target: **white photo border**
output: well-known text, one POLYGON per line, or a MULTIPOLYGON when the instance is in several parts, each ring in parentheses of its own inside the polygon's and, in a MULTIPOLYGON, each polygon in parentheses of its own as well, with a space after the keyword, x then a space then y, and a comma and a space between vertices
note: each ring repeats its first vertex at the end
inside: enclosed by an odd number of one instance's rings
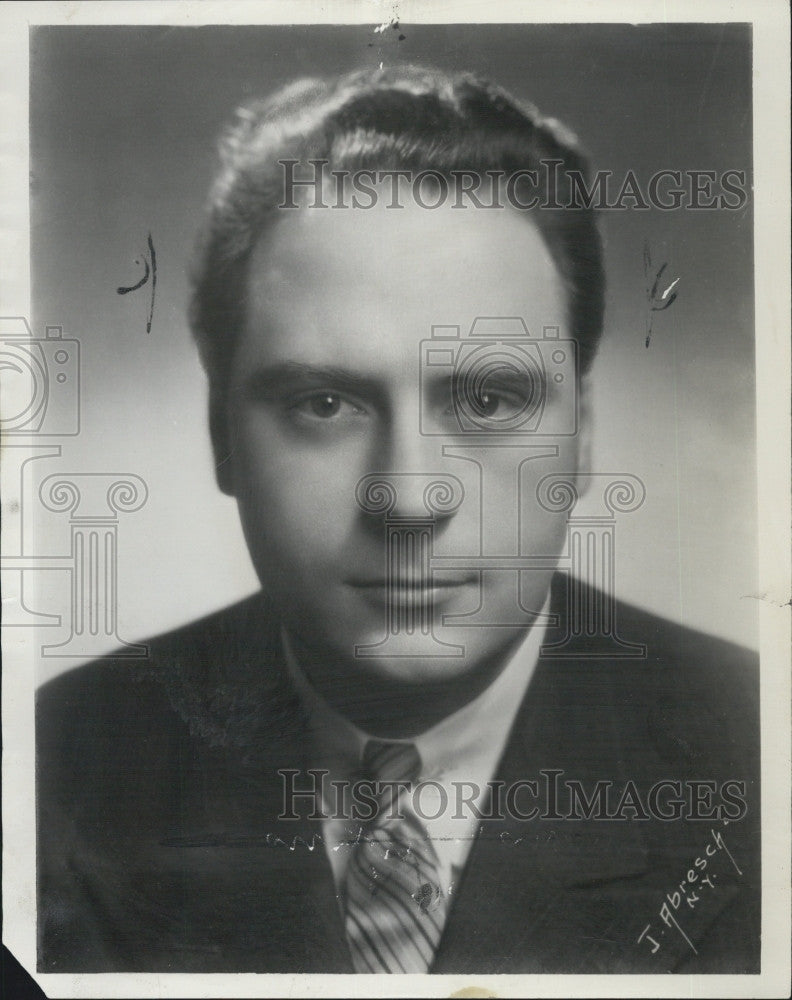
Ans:
MULTIPOLYGON (((448 996, 473 987, 485 992, 467 995, 570 997, 608 996, 767 997, 787 995, 790 976, 790 565, 789 298, 789 12, 782 0, 686 3, 681 0, 662 2, 569 2, 553 5, 527 0, 400 2, 372 0, 326 0, 322 2, 165 2, 7 3, 0 12, 0 103, 2 122, 0 261, 0 307, 3 315, 30 316, 28 153, 28 30, 30 25, 149 24, 380 24, 397 16, 402 23, 613 22, 750 22, 753 27, 754 70, 755 268, 759 539, 762 764, 763 900, 762 974, 755 976, 579 976, 401 976, 114 974, 40 974, 35 971, 35 826, 33 692, 35 675, 32 643, 3 635, 3 871, 4 943, 51 997, 147 997, 448 996)), ((4 505, 19 499, 4 491, 4 505)))

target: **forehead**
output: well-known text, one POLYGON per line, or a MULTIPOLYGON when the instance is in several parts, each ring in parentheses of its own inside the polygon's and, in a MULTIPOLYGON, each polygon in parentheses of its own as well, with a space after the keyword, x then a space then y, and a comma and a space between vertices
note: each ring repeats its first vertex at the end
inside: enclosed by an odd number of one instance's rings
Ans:
POLYGON ((540 336, 543 324, 567 329, 565 296, 562 282, 543 239, 531 221, 513 209, 455 209, 448 204, 432 210, 407 201, 402 209, 388 209, 381 200, 373 209, 300 208, 286 211, 261 239, 251 256, 245 322, 238 351, 247 359, 264 356, 269 360, 330 361, 401 364, 436 324, 458 324, 466 330, 477 316, 523 316, 533 336, 540 336))

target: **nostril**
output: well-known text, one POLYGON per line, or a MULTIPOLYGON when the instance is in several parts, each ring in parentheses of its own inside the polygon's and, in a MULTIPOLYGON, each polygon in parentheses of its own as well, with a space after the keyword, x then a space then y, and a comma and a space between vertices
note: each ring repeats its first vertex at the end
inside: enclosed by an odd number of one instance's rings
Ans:
POLYGON ((355 493, 357 503, 366 514, 389 518, 414 518, 422 520, 434 520, 450 516, 458 509, 464 497, 464 487, 457 477, 443 473, 418 473, 385 472, 369 474, 358 482, 355 493))

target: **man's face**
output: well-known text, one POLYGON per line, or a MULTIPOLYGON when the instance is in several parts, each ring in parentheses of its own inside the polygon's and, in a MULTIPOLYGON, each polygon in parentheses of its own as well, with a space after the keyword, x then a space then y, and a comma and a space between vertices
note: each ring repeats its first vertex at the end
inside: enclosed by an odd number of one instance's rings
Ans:
POLYGON ((564 287, 544 243, 530 221, 511 210, 384 208, 384 200, 372 210, 299 209, 286 214, 262 239, 251 257, 245 321, 235 348, 225 444, 231 454, 227 487, 236 495, 252 562, 316 681, 361 678, 370 684, 458 688, 470 699, 488 684, 545 600, 555 560, 564 542, 566 514, 546 511, 536 500, 536 485, 548 473, 575 473, 587 456, 582 436, 498 433, 498 420, 520 412, 536 391, 547 392, 541 427, 559 429, 576 406, 574 368, 561 366, 565 377, 538 387, 498 364, 473 393, 483 419, 492 416, 493 435, 461 430, 454 398, 464 391, 457 367, 475 317, 523 317, 532 337, 541 340, 544 326, 558 326, 560 339, 569 338, 564 287), (373 473, 392 485, 393 504, 388 511, 364 509, 355 497, 362 479, 373 473), (436 324, 460 326, 461 341, 451 344, 451 364, 427 365, 427 340, 436 324), (460 501, 453 511, 431 512, 425 503, 426 486, 448 475, 460 501), (427 528, 433 536, 430 556, 447 560, 439 570, 406 539, 404 524, 427 528), (525 572, 472 562, 474 558, 520 556, 545 557, 525 572), (468 625, 447 618, 468 615, 468 625))

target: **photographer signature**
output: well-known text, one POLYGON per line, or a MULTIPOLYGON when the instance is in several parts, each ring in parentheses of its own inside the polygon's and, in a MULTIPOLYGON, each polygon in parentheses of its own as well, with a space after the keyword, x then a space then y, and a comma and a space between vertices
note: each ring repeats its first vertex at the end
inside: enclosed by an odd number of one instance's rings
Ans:
MULTIPOLYGON (((725 843, 723 836, 718 830, 710 829, 710 840, 706 845, 704 850, 697 856, 679 884, 671 893, 667 893, 657 915, 667 928, 675 928, 695 954, 699 953, 675 916, 684 902, 690 912, 694 911, 701 898, 715 889, 718 875, 709 869, 713 859, 721 852, 727 856, 739 876, 743 874, 725 843)), ((651 953, 655 954, 661 949, 661 943, 649 933, 653 928, 650 922, 641 932, 636 943, 640 943, 645 940, 651 947, 651 953)), ((659 931, 660 938, 664 936, 665 928, 659 931)))

